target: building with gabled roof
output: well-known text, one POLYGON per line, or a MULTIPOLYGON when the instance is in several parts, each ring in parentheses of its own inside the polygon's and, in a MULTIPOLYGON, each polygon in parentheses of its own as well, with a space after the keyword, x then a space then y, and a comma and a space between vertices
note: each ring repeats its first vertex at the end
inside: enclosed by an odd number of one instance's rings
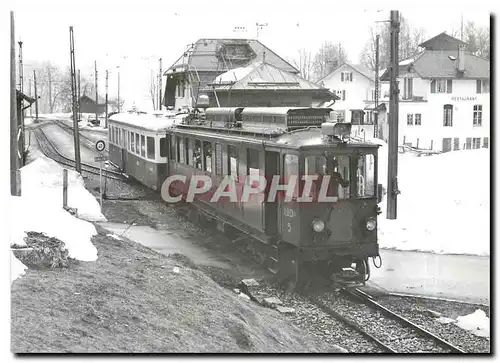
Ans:
POLYGON ((206 93, 198 91, 214 80, 217 76, 230 70, 237 68, 245 67, 250 64, 264 61, 288 72, 298 74, 298 70, 277 54, 257 40, 251 39, 200 39, 188 47, 173 65, 168 68, 163 74, 166 78, 163 106, 172 107, 176 109, 208 106, 208 97, 206 93))
MULTIPOLYGON (((466 51, 466 43, 447 34, 442 33, 420 44, 424 51, 399 62, 398 72, 399 94, 399 143, 416 147, 446 152, 451 150, 470 149, 489 146, 490 134, 490 61, 466 51)), ((379 124, 382 138, 388 139, 388 124, 379 124)), ((389 83, 383 85, 382 95, 388 101, 389 83)), ((381 76, 381 82, 389 82, 389 71, 387 69, 381 76)))
POLYGON ((199 91, 209 95, 209 107, 309 107, 326 102, 338 100, 336 96, 327 89, 307 80, 296 74, 284 70, 266 62, 257 62, 244 67, 232 69, 218 76, 210 83, 199 91))

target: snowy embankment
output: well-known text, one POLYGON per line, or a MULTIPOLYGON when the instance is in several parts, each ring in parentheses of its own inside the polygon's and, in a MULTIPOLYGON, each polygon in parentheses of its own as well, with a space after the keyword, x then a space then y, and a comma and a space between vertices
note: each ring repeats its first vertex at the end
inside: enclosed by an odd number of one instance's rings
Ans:
MULTIPOLYGON (((398 197, 398 214, 396 220, 386 220, 387 202, 385 196, 380 206, 382 210, 379 220, 378 232, 380 247, 401 250, 423 251, 444 254, 464 254, 489 256, 490 226, 490 160, 489 149, 455 151, 431 156, 420 157, 410 154, 399 154, 398 173, 399 189, 401 193, 398 197)), ((379 182, 386 187, 387 181, 387 145, 377 140, 380 145, 379 182)))
MULTIPOLYGON (((95 198, 85 189, 83 181, 80 175, 73 171, 68 170, 68 206, 78 211, 75 217, 62 208, 63 196, 63 168, 51 159, 41 157, 21 169, 21 187, 22 197, 10 197, 10 244, 25 246, 24 238, 29 231, 40 232, 63 241, 69 253, 69 257, 83 261, 93 261, 97 259, 97 250, 91 241, 91 237, 97 233, 95 227, 87 221, 106 221, 105 217, 101 214, 99 205, 95 198)), ((11 277, 12 281, 24 273, 26 267, 11 254, 11 277)))

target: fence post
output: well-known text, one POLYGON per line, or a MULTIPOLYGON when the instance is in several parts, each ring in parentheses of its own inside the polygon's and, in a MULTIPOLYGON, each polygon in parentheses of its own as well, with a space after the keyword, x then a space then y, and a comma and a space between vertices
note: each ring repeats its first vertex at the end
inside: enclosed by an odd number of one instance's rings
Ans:
POLYGON ((63 208, 66 209, 67 207, 67 202, 68 184, 68 173, 67 169, 63 169, 63 208))
POLYGON ((433 140, 431 140, 431 150, 433 150, 433 140))
POLYGON ((419 147, 419 138, 417 138, 417 145, 416 146, 418 150, 419 147))
POLYGON ((403 145, 406 145, 406 137, 404 134, 403 141, 403 145))

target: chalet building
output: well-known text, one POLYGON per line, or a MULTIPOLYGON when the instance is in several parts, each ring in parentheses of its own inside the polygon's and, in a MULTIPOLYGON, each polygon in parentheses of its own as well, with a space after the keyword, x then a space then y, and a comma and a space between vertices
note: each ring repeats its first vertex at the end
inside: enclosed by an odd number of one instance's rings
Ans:
POLYGON ((208 94, 210 107, 309 107, 328 102, 334 101, 339 98, 327 89, 305 79, 294 73, 283 70, 272 64, 265 62, 256 62, 247 66, 233 69, 218 76, 204 88, 199 91, 208 94))
MULTIPOLYGON (((399 143, 416 147, 446 152, 451 150, 470 149, 489 147, 490 137, 490 62, 465 50, 466 43, 444 33, 442 33, 419 45, 425 50, 410 58, 400 61, 398 78, 399 86, 399 143)), ((382 102, 388 102, 389 72, 385 71, 380 80, 385 82, 382 87, 382 95, 387 97, 382 102)), ((384 119, 379 126, 382 138, 387 139, 388 133, 388 126, 384 119)))
MULTIPOLYGON (((100 96, 99 96, 98 100, 100 101, 96 105, 95 96, 93 97, 86 95, 82 95, 79 100, 80 104, 80 112, 83 113, 87 113, 94 114, 96 113, 101 114, 105 112, 105 110, 106 106, 105 99, 100 96)), ((109 104, 110 104, 108 100, 108 108, 110 108, 109 104)))
POLYGON ((353 124, 352 131, 354 135, 362 137, 364 134, 374 136, 374 112, 377 111, 379 122, 385 121, 386 113, 386 105, 380 102, 377 110, 374 109, 375 91, 375 73, 364 66, 356 64, 344 63, 335 69, 317 82, 327 88, 339 98, 333 107, 337 114, 337 120, 340 122, 350 122, 353 124))
POLYGON ((189 47, 172 66, 167 69, 163 75, 166 79, 163 105, 177 109, 189 109, 195 107, 209 107, 209 98, 207 93, 201 90, 206 88, 208 84, 212 83, 216 77, 232 69, 244 67, 256 62, 265 62, 292 74, 298 74, 300 71, 257 40, 245 39, 200 39, 189 47))

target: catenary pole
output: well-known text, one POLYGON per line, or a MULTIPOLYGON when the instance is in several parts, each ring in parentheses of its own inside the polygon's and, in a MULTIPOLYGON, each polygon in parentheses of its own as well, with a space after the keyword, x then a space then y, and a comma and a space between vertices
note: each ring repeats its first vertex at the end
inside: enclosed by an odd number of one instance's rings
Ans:
POLYGON ((96 106, 95 112, 96 122, 99 122, 98 115, 98 76, 97 67, 97 63, 95 60, 95 108, 96 106))
POLYGON ((80 144, 79 141, 79 135, 78 114, 77 116, 78 109, 77 90, 75 57, 74 46, 74 37, 73 28, 74 27, 70 26, 70 62, 71 78, 72 100, 73 119, 74 137, 75 168, 78 173, 81 173, 80 144))
POLYGON ((390 24, 390 55, 391 59, 390 70, 390 105, 389 114, 390 118, 389 125, 388 166, 387 215, 387 219, 397 219, 397 195, 399 194, 397 178, 398 172, 398 113, 398 105, 399 91, 397 82, 399 61, 398 58, 399 41, 398 37, 399 33, 399 16, 398 11, 391 11, 390 24))
POLYGON ((14 14, 11 10, 11 52, 10 56, 11 60, 10 65, 10 98, 11 144, 10 165, 11 163, 11 195, 16 196, 21 196, 21 184, 19 168, 20 163, 19 152, 18 133, 17 110, 17 101, 16 78, 16 62, 15 39, 15 33, 14 14))
POLYGON ((378 126, 378 117, 379 95, 379 36, 377 33, 376 37, 375 50, 375 93, 374 122, 374 133, 373 138, 377 138, 379 133, 378 126))

